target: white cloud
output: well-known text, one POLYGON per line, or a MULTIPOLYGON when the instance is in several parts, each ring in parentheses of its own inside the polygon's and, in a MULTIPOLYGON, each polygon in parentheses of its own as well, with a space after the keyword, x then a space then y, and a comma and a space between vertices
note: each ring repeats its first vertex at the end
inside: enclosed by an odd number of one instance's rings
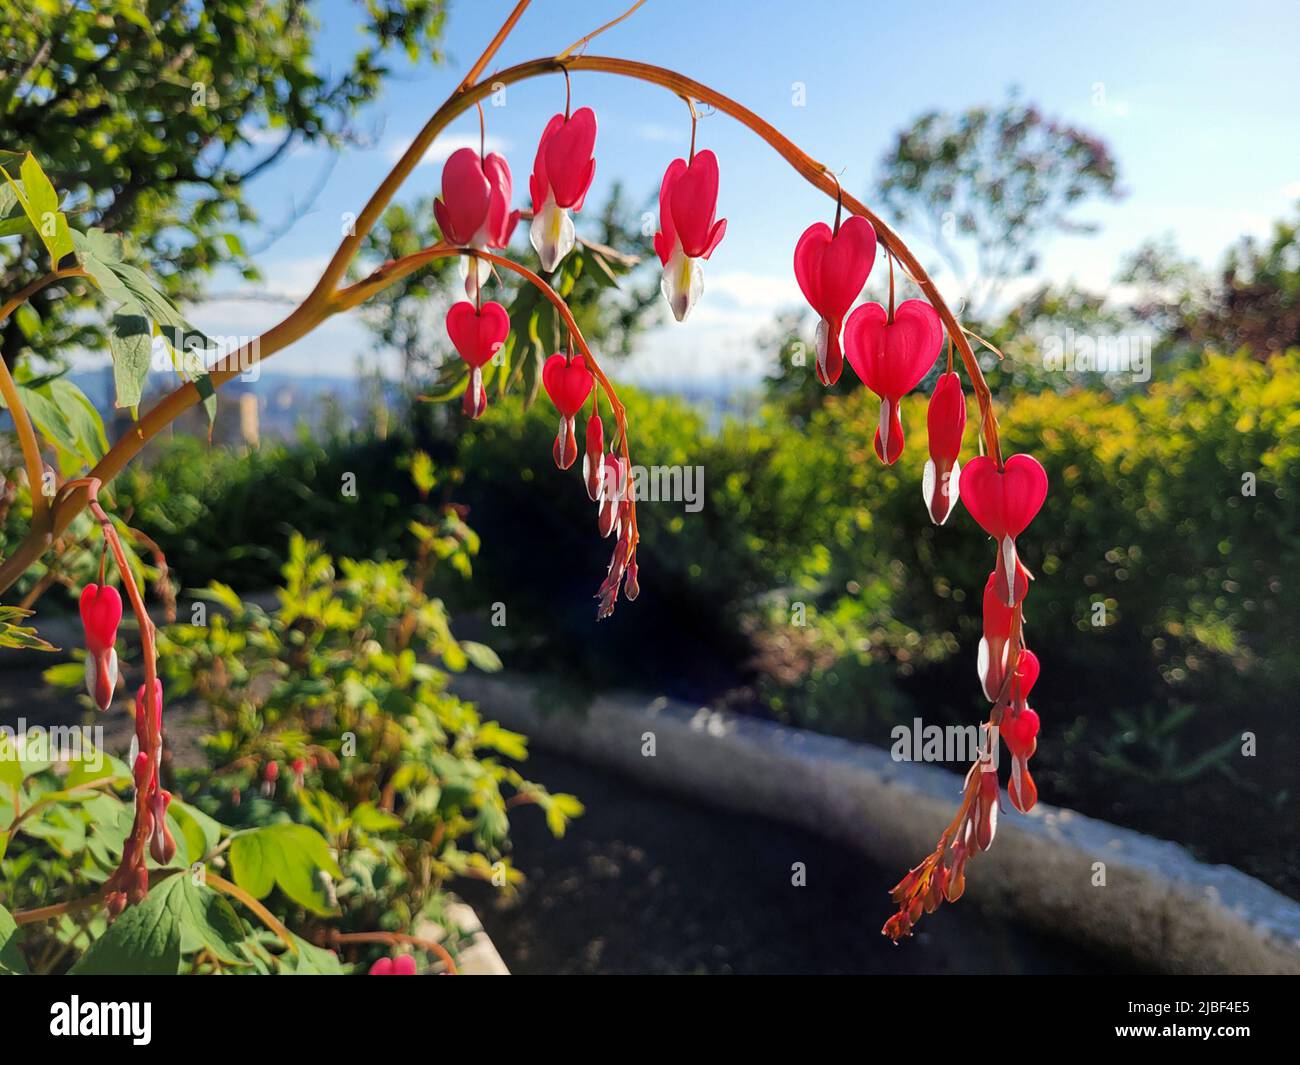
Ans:
MULTIPOLYGON (((469 147, 477 150, 481 144, 478 134, 453 134, 438 138, 425 153, 418 166, 441 164, 454 152, 462 148, 469 147)), ((389 147, 385 153, 391 162, 396 162, 409 149, 413 138, 408 137, 389 147)), ((484 141, 487 152, 505 153, 510 145, 501 138, 489 134, 484 141)))
POLYGON ((802 302, 803 298, 796 282, 792 276, 782 277, 743 271, 730 271, 711 276, 706 269, 705 276, 705 289, 707 294, 720 298, 732 307, 749 311, 764 311, 770 316, 785 307, 802 302))

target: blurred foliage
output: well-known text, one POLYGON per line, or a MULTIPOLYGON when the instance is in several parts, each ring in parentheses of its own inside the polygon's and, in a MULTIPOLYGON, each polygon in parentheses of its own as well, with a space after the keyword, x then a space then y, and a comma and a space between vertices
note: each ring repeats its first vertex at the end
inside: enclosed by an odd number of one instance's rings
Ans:
MULTIPOLYGON (((132 0, 37 1, 0 7, 0 107, 5 113, 5 147, 29 150, 42 161, 81 229, 98 226, 133 238, 170 296, 192 296, 202 276, 226 262, 253 278, 257 274, 237 232, 241 224, 257 220, 246 199, 246 187, 298 143, 336 145, 355 138, 352 122, 361 106, 375 99, 387 74, 390 50, 437 59, 446 5, 440 0, 369 0, 353 4, 361 32, 353 56, 332 73, 323 73, 314 58, 322 30, 316 4, 299 0, 210 0, 201 4, 132 0)), ((40 293, 31 300, 31 314, 14 317, 0 326, 0 352, 11 365, 28 345, 45 356, 68 346, 97 347, 105 341, 99 328, 79 313, 85 300, 40 293)), ((6 244, 0 254, 0 291, 15 292, 46 270, 26 249, 6 244)))

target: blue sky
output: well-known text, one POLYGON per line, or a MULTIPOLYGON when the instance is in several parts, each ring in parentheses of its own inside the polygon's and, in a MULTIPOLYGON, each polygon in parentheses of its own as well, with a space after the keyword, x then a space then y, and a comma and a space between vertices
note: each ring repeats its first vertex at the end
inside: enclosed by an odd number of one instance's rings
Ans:
MULTIPOLYGON (((1300 199, 1300 73, 1293 50, 1300 37, 1300 9, 1288 2, 885 4, 823 0, 653 0, 591 44, 588 51, 656 62, 701 79, 750 106, 835 171, 853 193, 866 194, 892 136, 922 111, 1000 102, 1013 84, 1048 112, 1101 134, 1117 156, 1127 197, 1118 204, 1089 204, 1078 214, 1102 227, 1096 236, 1051 239, 1035 281, 1073 279, 1104 289, 1124 254, 1149 237, 1171 234, 1182 249, 1209 264, 1241 233, 1263 234, 1300 199), (806 86, 806 105, 794 106, 794 83, 806 86)), ((720 213, 730 218, 727 237, 707 265, 704 298, 686 324, 669 323, 649 333, 626 376, 647 380, 753 377, 753 337, 779 308, 799 302, 789 260, 795 242, 810 221, 829 218, 833 207, 750 132, 719 113, 701 120, 698 145, 716 150, 722 167, 720 213)), ((358 124, 374 143, 342 153, 311 211, 259 258, 269 281, 256 290, 302 295, 334 248, 342 214, 359 210, 410 137, 454 86, 511 6, 506 0, 453 0, 445 40, 446 66, 396 61, 396 75, 358 124)), ((590 202, 600 203, 615 179, 648 197, 669 160, 687 150, 690 117, 681 101, 659 88, 608 75, 574 75, 574 106, 592 105, 600 118, 597 175, 590 202)), ((549 115, 563 108, 563 79, 555 75, 510 87, 505 106, 487 110, 489 135, 512 163, 518 206, 523 204, 537 136, 549 115)), ((623 10, 627 0, 535 0, 493 66, 553 53, 623 10)), ((369 342, 357 321, 338 321, 275 358, 277 370, 346 373, 369 342)), ((271 227, 327 172, 327 153, 301 149, 254 184, 251 198, 271 227)), ((197 323, 220 334, 251 334, 274 323, 278 307, 224 299, 195 309, 197 323)), ((348 0, 328 0, 318 9, 325 28, 321 68, 340 65, 357 45, 357 8, 348 0)), ((399 195, 435 192, 444 154, 478 132, 472 114, 456 121, 399 195)), ((959 288, 919 233, 902 232, 946 291, 959 288)), ((240 283, 224 277, 213 288, 228 292, 240 283)))

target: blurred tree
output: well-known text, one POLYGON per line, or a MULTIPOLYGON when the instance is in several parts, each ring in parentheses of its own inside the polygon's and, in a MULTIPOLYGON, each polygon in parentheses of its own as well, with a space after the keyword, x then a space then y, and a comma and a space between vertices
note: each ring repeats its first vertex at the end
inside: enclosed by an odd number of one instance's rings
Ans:
POLYGON ((1217 276, 1207 275, 1194 261, 1181 257, 1170 241, 1146 243, 1126 263, 1119 281, 1135 286, 1139 293, 1135 308, 1140 317, 1165 334, 1172 343, 1233 350, 1245 347, 1261 360, 1288 348, 1300 347, 1300 218, 1276 221, 1271 236, 1263 241, 1244 236, 1229 251, 1217 276))
POLYGON ((960 114, 929 111, 900 133, 894 145, 882 160, 882 174, 874 191, 874 207, 894 224, 926 227, 935 246, 966 285, 966 302, 976 319, 986 313, 1006 281, 1035 270, 1040 239, 1052 231, 1083 233, 1096 228, 1072 217, 1070 211, 1091 196, 1119 198, 1118 169, 1107 145, 1097 135, 1045 115, 1035 104, 1022 102, 1014 91, 1001 107, 974 107, 960 114))
MULTIPOLYGON (((439 62, 445 0, 367 0, 356 5, 362 17, 362 44, 338 74, 320 74, 316 55, 321 30, 310 0, 205 0, 204 4, 157 0, 33 0, 0 6, 0 106, 8 149, 30 150, 39 158, 83 226, 96 225, 130 235, 173 296, 192 295, 202 274, 227 261, 253 279, 257 274, 233 229, 256 218, 244 197, 247 184, 281 159, 295 142, 337 145, 351 136, 350 123, 360 107, 376 97, 386 73, 389 49, 402 49, 413 62, 424 54, 439 62)), ((67 344, 98 346, 102 337, 83 323, 75 297, 53 301, 41 292, 30 301, 36 316, 12 317, 0 331, 0 350, 10 364, 27 345, 48 355, 67 344)), ((0 291, 12 293, 43 270, 9 243, 0 246, 0 291)))

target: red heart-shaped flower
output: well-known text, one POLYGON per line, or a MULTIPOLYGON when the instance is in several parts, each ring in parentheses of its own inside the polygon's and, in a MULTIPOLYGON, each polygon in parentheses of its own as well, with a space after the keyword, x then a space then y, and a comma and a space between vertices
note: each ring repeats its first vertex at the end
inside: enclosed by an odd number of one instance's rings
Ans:
POLYGON ((978 456, 971 459, 962 470, 960 478, 960 497, 971 515, 986 532, 1000 543, 1005 537, 1016 538, 1027 526, 1039 510, 1046 497, 1048 482, 1045 470, 1037 460, 1027 454, 1016 454, 1007 459, 1002 471, 989 456, 978 456))
POLYGON ((828 225, 819 222, 809 227, 800 238, 794 253, 794 267, 796 278, 805 297, 816 312, 838 326, 861 292, 873 265, 877 242, 874 229, 866 219, 858 216, 850 216, 834 234, 828 225))
POLYGON ((87 648, 92 654, 104 652, 113 647, 123 612, 122 600, 116 588, 107 585, 101 586, 90 584, 84 588, 79 601, 79 610, 86 636, 87 648))
POLYGON ((543 384, 552 402, 562 415, 571 418, 580 411, 594 385, 594 379, 582 354, 574 355, 570 361, 562 353, 555 353, 546 360, 542 375, 543 384))
POLYGON ((554 195, 557 206, 579 210, 594 176, 595 161, 592 155, 597 133, 597 119, 591 108, 583 107, 574 112, 568 119, 558 115, 549 124, 539 147, 538 160, 543 166, 537 168, 539 177, 547 182, 554 195))
POLYGON ((1026 649, 1020 652, 1018 659, 1013 690, 1013 694, 1017 696, 1022 703, 1027 699, 1040 674, 1040 663, 1035 653, 1026 649))
POLYGON ((1039 715, 1032 708, 1026 708, 1006 717, 1001 725, 1000 732, 1009 750, 1016 756, 1026 757, 1032 754, 1032 747, 1040 728, 1039 715))
POLYGON ((935 310, 925 300, 909 299, 896 308, 893 322, 889 322, 886 309, 878 303, 866 303, 855 310, 844 326, 844 356, 865 384, 882 399, 898 399, 913 389, 932 367, 939 354, 943 338, 942 324, 935 310))
POLYGON ((448 313, 446 324, 447 333, 461 358, 472 368, 483 366, 495 355, 509 335, 510 327, 508 313, 502 305, 494 301, 485 303, 478 310, 470 301, 461 301, 452 306, 448 313))

